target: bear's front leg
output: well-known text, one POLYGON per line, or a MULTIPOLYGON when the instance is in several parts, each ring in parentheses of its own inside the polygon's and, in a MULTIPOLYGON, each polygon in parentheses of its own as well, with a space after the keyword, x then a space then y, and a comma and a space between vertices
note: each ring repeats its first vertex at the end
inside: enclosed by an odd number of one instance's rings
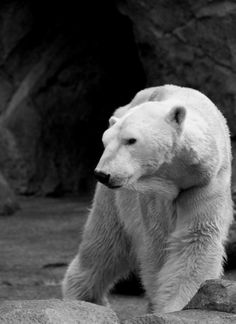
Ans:
POLYGON ((100 184, 98 184, 94 199, 93 206, 88 218, 84 231, 78 254, 70 264, 64 278, 62 286, 63 294, 64 298, 83 300, 100 304, 105 304, 105 294, 120 277, 127 275, 134 265, 134 261, 130 253, 130 243, 116 215, 116 208, 114 200, 114 192, 100 184))
POLYGON ((184 308, 194 295, 205 280, 219 278, 222 273, 222 265, 224 254, 224 249, 223 244, 226 237, 230 223, 232 219, 232 207, 229 189, 224 189, 226 191, 216 192, 213 188, 211 194, 208 190, 198 189, 190 191, 177 202, 177 220, 176 229, 169 238, 167 250, 167 258, 165 263, 158 275, 156 283, 156 295, 153 301, 153 309, 155 313, 162 312, 166 313, 178 311, 184 308))

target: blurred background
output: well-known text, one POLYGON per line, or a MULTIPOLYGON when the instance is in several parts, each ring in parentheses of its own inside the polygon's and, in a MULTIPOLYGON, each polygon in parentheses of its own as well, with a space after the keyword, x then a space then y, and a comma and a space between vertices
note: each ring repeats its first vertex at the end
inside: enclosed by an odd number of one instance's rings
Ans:
MULTIPOLYGON (((129 102, 137 91, 145 87, 169 83, 196 88, 210 97, 217 105, 227 119, 231 132, 233 155, 236 151, 236 6, 235 1, 211 0, 131 0, 69 1, 9 0, 0 2, 0 191, 0 236, 2 250, 0 280, 2 288, 0 298, 46 298, 59 296, 59 282, 69 260, 76 252, 87 211, 94 188, 93 170, 102 151, 101 135, 107 126, 107 121, 114 109, 129 102)), ((230 232, 230 240, 228 269, 235 269, 234 254, 236 250, 234 228, 230 232)), ((236 165, 233 159, 233 174, 232 189, 234 195, 236 176, 236 165)))

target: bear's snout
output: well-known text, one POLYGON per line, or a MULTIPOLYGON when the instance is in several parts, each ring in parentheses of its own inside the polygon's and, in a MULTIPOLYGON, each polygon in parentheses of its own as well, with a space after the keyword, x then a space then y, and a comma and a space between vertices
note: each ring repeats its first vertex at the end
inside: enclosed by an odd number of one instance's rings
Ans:
POLYGON ((94 173, 96 179, 100 182, 106 185, 109 183, 110 175, 111 174, 103 173, 105 172, 95 170, 94 173))
POLYGON ((114 189, 119 187, 121 187, 112 183, 110 174, 106 173, 102 171, 95 170, 94 173, 96 179, 103 184, 112 189, 114 189))

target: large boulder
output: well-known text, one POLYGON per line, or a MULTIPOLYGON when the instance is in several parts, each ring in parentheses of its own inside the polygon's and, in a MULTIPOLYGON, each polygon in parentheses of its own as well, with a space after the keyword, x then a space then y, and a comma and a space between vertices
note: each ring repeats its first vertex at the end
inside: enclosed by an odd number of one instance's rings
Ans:
POLYGON ((202 284, 202 285, 198 291, 189 303, 184 309, 184 310, 167 314, 160 314, 146 315, 124 321, 124 324, 185 324, 196 324, 200 323, 205 324, 217 324, 236 323, 236 284, 234 281, 222 280, 209 280, 202 284))
POLYGON ((222 280, 209 280, 204 283, 189 303, 184 309, 201 309, 214 310, 222 312, 235 313, 236 315, 236 281, 222 280))
POLYGON ((106 307, 84 302, 72 301, 63 301, 54 299, 54 300, 9 301, 7 301, 0 303, 0 323, 3 324, 118 324, 119 322, 118 318, 112 310, 106 307))
MULTIPOLYGON (((119 324, 120 322, 117 316, 110 308, 84 302, 74 301, 64 301, 53 299, 55 300, 39 300, 17 301, 7 301, 0 303, 0 322, 3 324, 119 324)), ((121 321, 122 324, 183 324, 185 323, 196 324, 200 323, 205 324, 226 324, 235 323, 236 315, 223 312, 202 310, 186 310, 167 314, 146 315, 139 317, 135 317, 131 319, 121 321)))
POLYGON ((148 315, 124 321, 122 324, 200 324, 198 323, 205 324, 232 324, 236 322, 236 315, 222 312, 212 311, 211 312, 202 310, 184 310, 186 311, 172 312, 174 313, 164 314, 148 315))

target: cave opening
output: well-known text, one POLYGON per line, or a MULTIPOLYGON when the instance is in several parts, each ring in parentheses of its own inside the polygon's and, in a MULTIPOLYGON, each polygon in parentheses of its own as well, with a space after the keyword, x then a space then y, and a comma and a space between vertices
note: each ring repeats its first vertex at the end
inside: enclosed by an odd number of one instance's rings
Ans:
POLYGON ((23 166, 19 170, 12 172, 8 170, 7 177, 18 193, 27 194, 38 194, 48 196, 60 196, 66 194, 75 194, 79 192, 90 192, 94 185, 93 170, 102 151, 101 136, 107 125, 108 118, 116 108, 128 103, 137 91, 145 86, 145 76, 138 55, 130 20, 119 12, 114 1, 106 1, 94 2, 90 1, 66 4, 63 2, 19 1, 6 2, 4 10, 17 18, 16 23, 20 25, 10 35, 15 42, 14 46, 8 51, 2 63, 5 74, 12 83, 12 95, 25 89, 22 85, 27 84, 28 89, 24 96, 16 104, 15 110, 8 116, 6 124, 15 138, 23 166), (14 35, 20 27, 20 36, 14 35))

